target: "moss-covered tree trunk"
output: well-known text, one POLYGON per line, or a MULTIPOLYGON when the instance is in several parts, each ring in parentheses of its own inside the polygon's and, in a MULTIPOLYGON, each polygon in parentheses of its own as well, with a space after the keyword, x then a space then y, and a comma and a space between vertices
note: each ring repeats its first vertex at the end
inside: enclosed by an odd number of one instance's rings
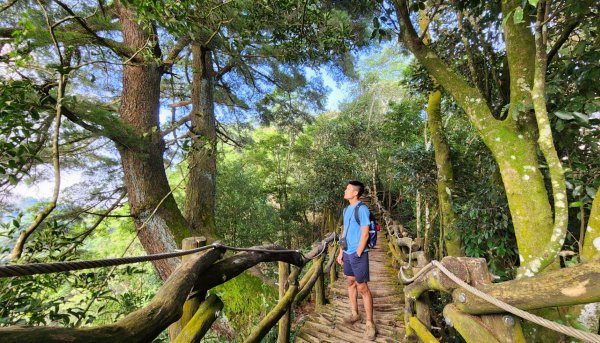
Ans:
MULTIPOLYGON (((584 263, 600 256, 600 188, 596 193, 595 197, 593 201, 591 210, 586 229, 582 250, 580 254, 581 259, 584 263)), ((578 322, 586 327, 592 332, 599 332, 600 308, 600 303, 591 303, 575 309, 578 322)))
MULTIPOLYGON (((131 215, 133 216, 139 239, 148 253, 157 253, 171 251, 177 248, 176 242, 192 235, 171 193, 163 163, 164 142, 159 132, 159 108, 161 73, 160 66, 160 50, 157 44, 156 33, 151 29, 144 28, 139 24, 132 11, 123 5, 118 3, 117 7, 122 29, 124 44, 134 51, 142 51, 141 56, 145 56, 141 62, 126 63, 123 67, 123 88, 120 112, 123 122, 145 141, 139 146, 119 146, 131 215)), ((153 262, 161 278, 166 279, 179 264, 179 260, 175 258, 153 262)))
POLYGON ((587 225, 583 246, 582 252, 580 254, 583 261, 588 261, 600 255, 600 189, 598 189, 594 198, 587 225))
POLYGON ((214 112, 214 74, 211 49, 196 42, 192 46, 192 61, 193 71, 191 128, 192 143, 188 158, 189 177, 186 189, 185 206, 185 216, 196 233, 201 234, 209 238, 215 238, 215 205, 216 183, 216 122, 214 112))
POLYGON ((547 44, 547 21, 549 14, 549 1, 539 1, 537 8, 537 14, 535 34, 535 47, 534 80, 531 95, 538 131, 538 146, 545 159, 550 177, 554 208, 554 213, 552 235, 549 241, 540 253, 542 266, 552 263, 552 255, 561 250, 567 232, 568 214, 568 208, 565 177, 561 162, 554 145, 551 128, 546 106, 545 91, 547 60, 546 48, 547 44))
MULTIPOLYGON (((430 133, 435 155, 437 174, 437 189, 442 229, 440 233, 443 237, 448 255, 453 256, 464 256, 461 238, 454 225, 456 220, 456 215, 453 209, 452 202, 452 193, 454 189, 454 180, 449 146, 443 133, 441 115, 441 93, 437 82, 433 78, 434 90, 430 92, 428 96, 427 115, 427 122, 430 133)), ((424 32, 429 24, 429 18, 425 11, 419 11, 419 23, 421 32, 424 32)), ((427 32, 423 40, 424 45, 429 45, 429 34, 427 32)))
MULTIPOLYGON (((501 121, 494 118, 488 104, 478 90, 464 81, 462 77, 454 72, 430 49, 420 39, 411 23, 407 4, 403 1, 396 1, 395 5, 401 26, 401 40, 436 81, 449 92, 465 112, 496 160, 503 180, 515 231, 521 262, 520 275, 534 275, 554 260, 558 251, 544 252, 553 234, 553 224, 552 211, 537 157, 537 129, 533 112, 526 110, 531 104, 530 92, 533 79, 533 64, 535 53, 533 35, 525 23, 515 24, 513 20, 506 20, 505 31, 506 51, 509 63, 511 90, 511 100, 510 113, 506 120, 501 121)), ((512 1, 503 1, 502 6, 504 15, 513 14, 519 3, 512 1)), ((563 241, 564 237, 558 237, 559 241, 563 241)))
POLYGON ((428 123, 432 143, 434 148, 437 171, 437 188, 438 200, 443 230, 443 238, 448 255, 453 256, 464 256, 461 238, 455 227, 456 215, 453 209, 452 202, 452 193, 454 189, 454 183, 452 166, 449 147, 443 133, 441 115, 441 94, 440 90, 436 89, 429 94, 428 105, 427 109, 428 123))

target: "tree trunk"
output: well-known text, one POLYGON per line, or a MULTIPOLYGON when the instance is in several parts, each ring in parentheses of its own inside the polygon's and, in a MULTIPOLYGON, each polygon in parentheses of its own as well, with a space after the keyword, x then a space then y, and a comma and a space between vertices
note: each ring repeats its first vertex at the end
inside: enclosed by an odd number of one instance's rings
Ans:
MULTIPOLYGON (((597 192, 593 201, 591 210, 584 239, 582 252, 581 250, 580 254, 581 259, 584 263, 600 256, 600 188, 597 192)), ((585 326, 592 332, 599 332, 600 308, 600 303, 597 302, 584 305, 580 308, 576 308, 577 312, 577 318, 578 322, 585 326)))
MULTIPOLYGON (((530 96, 529 91, 533 75, 533 58, 535 53, 532 34, 524 23, 514 25, 513 20, 507 20, 505 38, 511 78, 511 113, 505 121, 496 120, 484 98, 478 90, 468 85, 462 77, 452 71, 434 52, 421 42, 411 23, 408 9, 403 1, 396 1, 396 7, 401 25, 401 39, 419 61, 444 89, 448 91, 467 114, 473 125, 478 131, 486 145, 491 151, 500 169, 515 230, 522 265, 527 265, 531 275, 541 271, 540 255, 551 238, 553 226, 552 211, 545 188, 543 176, 538 167, 535 120, 529 111, 522 110, 530 96)), ((503 0, 503 14, 514 12, 515 4, 503 0)))
POLYGON ((210 49, 195 42, 192 46, 192 60, 193 70, 191 131, 192 143, 188 158, 189 180, 186 188, 185 209, 185 216, 195 233, 203 235, 214 239, 216 234, 215 219, 216 167, 216 122, 214 112, 214 73, 211 53, 210 49))
POLYGON ((448 145, 442 131, 442 123, 440 109, 441 93, 438 89, 429 94, 428 107, 427 106, 428 125, 434 149, 437 169, 437 179, 438 199, 444 235, 444 240, 448 255, 453 256, 464 256, 461 239, 454 226, 456 215, 452 206, 452 194, 454 187, 452 164, 450 160, 450 153, 448 145))
MULTIPOLYGON (((123 146, 119 147, 130 208, 130 212, 133 217, 139 239, 148 254, 172 251, 177 247, 176 242, 193 235, 173 198, 167 179, 163 164, 164 141, 158 133, 159 123, 159 106, 161 73, 157 60, 160 56, 155 33, 146 31, 137 22, 132 11, 119 3, 118 8, 124 43, 137 52, 149 43, 152 56, 142 63, 125 63, 123 69, 123 89, 120 112, 122 120, 136 134, 143 138, 143 146, 123 146)), ((152 262, 160 276, 164 281, 179 264, 179 260, 174 258, 152 262)))
MULTIPOLYGON (((456 215, 453 209, 452 202, 452 194, 454 187, 453 173, 449 147, 442 130, 441 109, 441 93, 437 81, 433 79, 435 86, 434 90, 428 94, 427 117, 428 126, 430 133, 431 139, 434 149, 437 171, 437 180, 438 200, 441 219, 441 227, 440 234, 446 247, 448 255, 453 256, 464 256, 461 239, 454 226, 456 215)), ((423 33, 429 24, 429 16, 423 11, 419 12, 420 22, 420 29, 423 33)), ((424 38, 423 43, 428 46, 430 39, 428 32, 424 38)), ((440 246, 440 251, 443 257, 443 246, 440 246)))
POLYGON ((582 252, 580 253, 583 261, 589 261, 595 257, 600 255, 600 189, 598 189, 594 198, 588 221, 587 227, 584 240, 582 252))

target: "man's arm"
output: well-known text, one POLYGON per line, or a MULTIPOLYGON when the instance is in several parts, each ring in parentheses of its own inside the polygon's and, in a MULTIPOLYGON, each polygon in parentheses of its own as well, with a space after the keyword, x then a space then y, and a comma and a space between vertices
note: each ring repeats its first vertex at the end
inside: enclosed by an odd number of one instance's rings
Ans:
MULTIPOLYGON (((343 265, 343 251, 341 245, 340 246, 339 253, 337 259, 338 264, 343 265)), ((343 228, 342 231, 342 237, 344 237, 345 228, 343 228)))
POLYGON ((361 236, 358 247, 356 253, 359 258, 362 254, 367 244, 369 236, 369 227, 368 225, 360 228, 361 230, 361 236))

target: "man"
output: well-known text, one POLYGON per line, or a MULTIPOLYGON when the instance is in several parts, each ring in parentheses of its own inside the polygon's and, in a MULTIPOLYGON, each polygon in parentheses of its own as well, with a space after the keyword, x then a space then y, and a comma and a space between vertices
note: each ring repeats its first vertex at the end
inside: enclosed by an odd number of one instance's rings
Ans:
POLYGON ((348 293, 350 301, 351 313, 342 320, 348 324, 353 324, 361 319, 358 309, 357 295, 360 291, 362 297, 366 314, 366 323, 365 338, 372 340, 376 337, 376 328, 373 319, 373 304, 372 295, 368 287, 369 275, 369 269, 368 250, 367 246, 369 235, 369 211, 366 206, 360 206, 359 199, 364 191, 364 184, 358 181, 349 181, 344 192, 344 199, 349 202, 349 206, 345 208, 343 217, 344 229, 342 236, 347 241, 347 251, 341 249, 336 261, 342 266, 347 279, 348 293), (355 217, 355 210, 356 206, 359 206, 358 215, 361 227, 355 217))

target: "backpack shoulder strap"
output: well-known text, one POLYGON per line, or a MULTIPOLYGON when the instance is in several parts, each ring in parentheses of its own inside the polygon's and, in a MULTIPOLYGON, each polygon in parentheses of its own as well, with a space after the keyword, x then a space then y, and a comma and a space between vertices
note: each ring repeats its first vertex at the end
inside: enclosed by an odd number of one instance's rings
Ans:
POLYGON ((343 237, 346 238, 347 234, 347 229, 345 225, 345 215, 347 208, 346 206, 343 210, 342 223, 343 233, 343 237))
POLYGON ((354 215, 355 219, 359 226, 360 228, 360 224, 359 211, 360 206, 365 205, 361 202, 355 207, 354 211, 354 215))

